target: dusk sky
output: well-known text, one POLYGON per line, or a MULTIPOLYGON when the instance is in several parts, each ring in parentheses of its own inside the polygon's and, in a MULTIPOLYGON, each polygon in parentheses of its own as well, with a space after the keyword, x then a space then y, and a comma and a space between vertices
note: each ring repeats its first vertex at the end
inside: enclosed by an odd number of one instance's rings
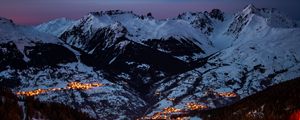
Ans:
POLYGON ((77 19, 85 15, 89 12, 96 11, 112 10, 117 9, 123 10, 132 11, 138 14, 145 14, 152 11, 153 16, 160 19, 174 17, 183 12, 190 11, 209 11, 214 8, 218 8, 224 11, 233 13, 240 10, 248 4, 253 4, 258 7, 277 8, 288 16, 294 19, 300 20, 300 0, 0 0, 0 16, 6 18, 13 19, 16 23, 20 24, 33 25, 48 21, 52 19, 63 17, 74 19, 77 19))

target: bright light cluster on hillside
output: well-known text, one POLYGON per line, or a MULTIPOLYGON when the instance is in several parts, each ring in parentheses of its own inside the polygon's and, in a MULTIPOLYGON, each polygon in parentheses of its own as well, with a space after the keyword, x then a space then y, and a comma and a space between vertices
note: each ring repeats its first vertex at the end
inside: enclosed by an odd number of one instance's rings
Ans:
POLYGON ((70 89, 75 90, 83 90, 92 89, 92 88, 104 86, 104 84, 98 83, 85 83, 75 82, 71 82, 64 88, 55 88, 43 89, 39 89, 28 91, 21 91, 16 93, 17 95, 28 96, 34 96, 48 92, 53 91, 72 90, 70 89))

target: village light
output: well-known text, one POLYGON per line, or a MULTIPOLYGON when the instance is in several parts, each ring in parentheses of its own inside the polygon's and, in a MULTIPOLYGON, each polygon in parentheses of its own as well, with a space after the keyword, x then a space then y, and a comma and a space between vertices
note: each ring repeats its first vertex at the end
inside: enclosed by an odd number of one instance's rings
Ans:
POLYGON ((189 110, 198 110, 207 109, 208 107, 204 105, 199 104, 191 102, 192 103, 187 103, 187 105, 186 105, 189 110))
POLYGON ((72 89, 73 90, 84 90, 91 89, 97 87, 104 86, 104 84, 98 83, 91 83, 93 84, 88 83, 72 82, 70 82, 70 84, 69 82, 65 88, 54 88, 44 89, 40 89, 29 91, 21 91, 16 93, 17 95, 28 96, 34 96, 45 93, 51 91, 55 91, 68 90, 72 89))
POLYGON ((236 97, 238 95, 236 93, 232 92, 221 92, 223 93, 219 93, 217 94, 223 97, 236 97))

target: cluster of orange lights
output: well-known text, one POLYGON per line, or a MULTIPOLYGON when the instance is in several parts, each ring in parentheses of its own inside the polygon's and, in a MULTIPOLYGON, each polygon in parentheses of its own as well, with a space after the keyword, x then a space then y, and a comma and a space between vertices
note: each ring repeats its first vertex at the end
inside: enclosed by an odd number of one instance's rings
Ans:
POLYGON ((103 84, 97 83, 83 83, 75 82, 72 82, 68 83, 67 89, 68 88, 69 89, 73 89, 84 90, 91 89, 91 88, 103 86, 103 84))
POLYGON ((191 103, 187 103, 186 107, 190 110, 198 110, 207 109, 208 107, 204 105, 199 104, 192 102, 191 103))
POLYGON ((36 89, 38 90, 27 91, 23 91, 17 92, 17 95, 31 96, 35 96, 40 94, 48 92, 50 90, 44 89, 36 89))
MULTIPOLYGON (((156 113, 152 116, 147 116, 140 118, 141 120, 156 119, 172 119, 170 118, 172 114, 174 114, 182 112, 182 111, 183 110, 172 107, 166 107, 168 108, 164 108, 162 112, 158 112, 156 113)), ((178 120, 180 120, 179 117, 178 120)))
POLYGON ((172 101, 172 102, 175 101, 175 98, 167 98, 167 100, 172 101))
POLYGON ((164 108, 162 112, 158 112, 151 116, 147 116, 140 118, 141 120, 158 119, 170 120, 171 119, 178 120, 182 120, 189 119, 185 117, 181 117, 171 118, 172 114, 173 115, 179 114, 177 115, 183 114, 189 111, 194 110, 200 110, 209 108, 207 106, 195 103, 187 103, 186 106, 187 109, 180 109, 172 107, 170 107, 164 108))
POLYGON ((40 89, 29 91, 21 91, 16 93, 17 95, 30 96, 34 96, 48 92, 53 91, 70 90, 70 89, 77 90, 84 90, 91 89, 97 87, 104 86, 104 84, 98 83, 85 83, 75 82, 72 82, 68 83, 67 87, 63 88, 54 88, 44 89, 40 89))
POLYGON ((166 107, 168 108, 164 108, 163 113, 166 114, 178 112, 181 112, 183 110, 172 107, 166 107))
POLYGON ((156 97, 157 96, 161 95, 161 93, 157 91, 155 93, 156 97))
POLYGON ((223 93, 219 93, 217 94, 223 97, 236 97, 238 95, 236 93, 232 92, 221 92, 223 93))
MULTIPOLYGON (((187 113, 188 111, 201 110, 208 109, 209 107, 204 105, 193 102, 191 102, 186 104, 185 109, 179 109, 172 107, 168 107, 163 109, 162 112, 157 112, 155 113, 151 116, 147 116, 140 118, 141 120, 158 119, 170 120, 171 119, 178 120, 182 120, 189 119, 186 117, 181 117, 171 118, 172 115, 181 115, 187 113)), ((233 92, 217 92, 219 93, 214 92, 214 95, 218 95, 222 97, 226 97, 230 98, 233 97, 237 97, 237 94, 233 92)), ((173 102, 177 99, 173 98, 168 98, 166 99, 173 102)), ((155 95, 161 95, 161 93, 159 92, 155 92, 155 95)))

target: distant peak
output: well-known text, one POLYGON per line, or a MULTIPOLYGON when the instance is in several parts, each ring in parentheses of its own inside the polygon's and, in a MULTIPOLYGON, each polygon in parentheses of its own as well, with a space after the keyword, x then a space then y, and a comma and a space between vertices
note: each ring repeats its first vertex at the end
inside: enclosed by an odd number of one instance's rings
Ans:
POLYGON ((201 12, 184 12, 178 15, 181 16, 188 16, 186 15, 192 16, 196 16, 200 14, 204 14, 201 12))
POLYGON ((119 22, 115 22, 115 23, 110 25, 110 28, 113 29, 117 29, 122 28, 123 30, 124 26, 119 22))
POLYGON ((51 21, 55 22, 59 22, 64 21, 62 22, 67 21, 72 21, 72 20, 65 17, 61 17, 63 18, 58 18, 51 21))
POLYGON ((64 17, 60 18, 56 19, 57 20, 66 21, 70 20, 68 18, 64 17))
POLYGON ((127 14, 135 14, 131 11, 127 11, 117 10, 108 10, 110 11, 106 11, 94 12, 90 12, 90 14, 96 16, 108 15, 112 15, 127 14))
POLYGON ((259 9, 257 8, 252 4, 250 4, 246 6, 243 10, 244 13, 249 13, 247 14, 251 13, 254 13, 259 9))
POLYGON ((246 8, 256 9, 256 8, 253 4, 249 4, 249 6, 248 4, 246 8))
POLYGON ((9 23, 14 24, 14 22, 10 19, 5 18, 1 17, 0 18, 1 23, 9 23))

